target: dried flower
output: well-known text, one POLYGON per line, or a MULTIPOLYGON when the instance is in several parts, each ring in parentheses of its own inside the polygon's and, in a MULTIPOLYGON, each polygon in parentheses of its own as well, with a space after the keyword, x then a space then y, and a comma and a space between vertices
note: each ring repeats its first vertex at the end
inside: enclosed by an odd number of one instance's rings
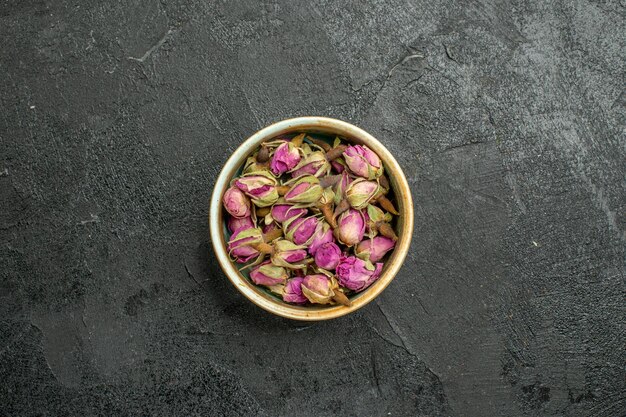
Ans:
POLYGON ((298 150, 291 142, 284 142, 279 145, 272 156, 270 164, 270 170, 274 175, 279 176, 295 167, 300 162, 301 158, 300 152, 298 150))
POLYGON ((301 284, 302 293, 311 303, 324 304, 329 304, 333 302, 332 299, 334 292, 331 286, 331 280, 323 274, 316 274, 314 275, 307 275, 303 280, 301 284))
POLYGON ((274 265, 268 260, 253 268, 250 272, 250 277, 254 283, 258 285, 271 286, 283 284, 289 276, 289 274, 285 268, 274 265))
POLYGON ((382 175, 384 170, 380 158, 371 150, 367 146, 361 145, 355 145, 353 146, 348 146, 343 154, 345 159, 346 164, 351 171, 356 175, 372 180, 377 178, 382 175))
POLYGON ((228 227, 231 233, 233 234, 240 230, 250 229, 255 227, 255 223, 250 216, 246 217, 239 218, 230 216, 228 220, 228 227))
POLYGON ((341 173, 341 177, 339 181, 335 185, 335 194, 334 201, 335 205, 339 205, 343 198, 345 197, 347 188, 348 188, 352 181, 347 172, 345 171, 341 173))
POLYGON ((295 168, 291 172, 292 177, 295 178, 305 175, 312 175, 318 177, 329 174, 330 168, 330 164, 326 158, 324 153, 320 151, 314 151, 305 156, 295 168))
POLYGON ((254 247, 263 242, 262 230, 258 228, 251 228, 249 229, 240 229, 232 235, 228 244, 229 254, 239 263, 245 263, 254 258, 259 256, 260 252, 254 247))
POLYGON ((286 302, 300 304, 306 303, 308 299, 304 295, 302 291, 301 285, 304 279, 303 277, 296 277, 291 279, 287 280, 283 292, 283 300, 286 302))
POLYGON ((346 196, 351 206, 356 209, 362 209, 366 207, 372 199, 379 192, 380 188, 379 184, 375 181, 371 181, 360 178, 349 184, 346 190, 346 196))
POLYGON ((375 267, 371 262, 364 261, 354 256, 349 256, 351 257, 343 258, 336 268, 336 273, 339 280, 339 285, 358 292, 366 288, 377 279, 378 279, 382 270, 383 263, 377 263, 375 267))
POLYGON ((315 262, 317 266, 324 269, 331 270, 335 269, 339 263, 342 254, 340 248, 333 242, 329 242, 321 245, 317 250, 314 257, 315 262))
POLYGON ((228 213, 232 216, 236 218, 240 218, 247 217, 251 215, 250 205, 250 201, 246 195, 239 189, 233 186, 232 186, 225 191, 223 198, 223 204, 228 213))
POLYGON ((274 242, 274 251, 271 257, 271 261, 274 265, 292 269, 300 269, 306 267, 308 263, 306 247, 304 246, 297 245, 287 240, 281 239, 274 242))
POLYGON ((285 223, 285 237, 293 242, 297 245, 306 245, 312 237, 319 223, 319 217, 311 216, 306 218, 297 218, 285 223))
POLYGON ((291 187, 284 197, 287 202, 305 204, 311 205, 319 200, 323 192, 323 190, 319 184, 319 180, 314 176, 310 175, 306 175, 298 178, 293 184, 289 184, 291 187))
POLYGON ((316 251, 321 245, 325 243, 334 241, 333 232, 328 223, 323 221, 320 221, 315 231, 315 232, 311 238, 308 250, 311 255, 315 255, 316 251))
POLYGON ((356 246, 355 251, 356 256, 364 260, 368 260, 372 262, 377 262, 383 258, 388 251, 394 248, 395 244, 395 240, 382 236, 378 236, 371 239, 364 240, 356 246))
POLYGON ((270 206, 275 203, 278 198, 278 194, 276 189, 277 183, 276 179, 269 173, 265 171, 259 171, 245 174, 234 182, 237 187, 252 199, 252 201, 256 206, 261 207, 270 206))
POLYGON ((365 220, 363 215, 359 210, 349 209, 349 210, 341 214, 337 221, 338 226, 335 230, 335 235, 339 242, 349 247, 353 246, 362 241, 365 230, 365 220))
POLYGON ((288 204, 275 204, 271 210, 271 216, 276 222, 284 223, 291 219, 297 218, 306 215, 308 209, 288 204))

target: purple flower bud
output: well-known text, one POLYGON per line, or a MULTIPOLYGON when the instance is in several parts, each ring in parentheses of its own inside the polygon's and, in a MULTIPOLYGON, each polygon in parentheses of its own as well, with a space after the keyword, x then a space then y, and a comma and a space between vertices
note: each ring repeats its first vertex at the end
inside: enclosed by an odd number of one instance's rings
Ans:
POLYGON ((239 218, 230 216, 228 220, 228 227, 231 233, 235 233, 240 230, 243 230, 252 228, 255 226, 254 222, 250 216, 246 217, 239 218))
POLYGON ((286 269, 282 267, 273 265, 270 261, 266 261, 253 268, 250 272, 250 277, 254 283, 258 285, 271 286, 283 284, 289 275, 286 269))
POLYGON ((295 245, 295 244, 287 240, 281 239, 274 242, 274 252, 271 257, 271 260, 274 265, 292 269, 301 269, 307 266, 309 262, 307 259, 307 252, 304 246, 295 245))
POLYGON ((278 146, 273 155, 270 164, 270 170, 274 175, 279 176, 295 167, 300 162, 301 158, 299 151, 291 142, 284 142, 278 146))
POLYGON ((384 172, 383 167, 379 157, 371 150, 367 146, 361 145, 355 145, 353 146, 349 146, 343 153, 347 166, 354 174, 371 180, 379 177, 384 172))
POLYGON ((233 186, 232 186, 225 191, 223 198, 223 204, 228 213, 232 216, 236 218, 241 218, 246 217, 251 215, 250 206, 250 201, 243 192, 239 189, 233 186))
POLYGON ((303 280, 301 284, 302 293, 311 303, 328 304, 332 302, 332 297, 334 294, 329 278, 321 274, 317 274, 313 275, 307 275, 303 280))
POLYGON ((263 242, 263 238, 261 230, 257 228, 251 228, 249 229, 240 229, 232 235, 228 245, 229 253, 237 263, 245 263, 255 257, 257 257, 261 254, 252 246, 263 242))
POLYGON ((323 190, 319 183, 319 179, 311 175, 307 175, 299 178, 292 184, 290 190, 286 193, 284 197, 287 202, 291 203, 312 204, 317 202, 320 198, 322 196, 323 190))
POLYGON ((265 171, 247 173, 235 180, 234 185, 251 198, 254 204, 259 207, 266 207, 275 203, 278 198, 278 193, 276 188, 277 182, 275 178, 269 173, 265 171))
POLYGON ((267 234, 279 228, 277 224, 274 222, 272 222, 262 227, 262 230, 263 234, 267 234))
POLYGON ((336 268, 339 263, 340 259, 342 255, 341 250, 336 244, 332 242, 328 242, 321 245, 317 250, 315 254, 314 258, 316 265, 323 269, 332 270, 336 268))
POLYGON ((334 202, 337 206, 345 196, 347 188, 348 188, 352 181, 347 172, 345 171, 341 173, 341 178, 335 186, 335 190, 334 202))
POLYGON ((319 221, 319 217, 311 216, 306 218, 298 218, 285 223, 285 237, 293 242, 297 245, 306 245, 313 235, 317 228, 319 221))
POLYGON ((377 182, 367 180, 360 178, 351 183, 346 190, 346 196, 349 202, 352 207, 360 210, 366 207, 372 199, 374 197, 378 194, 380 187, 377 182))
POLYGON ((365 220, 363 215, 359 210, 349 209, 349 210, 341 214, 338 219, 338 226, 335 230, 335 235, 340 242, 349 247, 353 246, 362 241, 365 230, 365 220))
POLYGON ((372 262, 376 262, 382 259, 388 251, 394 248, 395 244, 395 241, 389 238, 382 236, 378 236, 371 239, 365 239, 356 246, 355 251, 356 256, 362 259, 371 261, 372 262))
POLYGON ((334 172, 341 173, 345 170, 345 166, 340 159, 341 158, 339 158, 332 161, 331 162, 331 166, 336 171, 334 172))
POLYGON ((311 255, 315 255, 316 251, 322 244, 334 241, 333 232, 328 223, 320 221, 317 227, 315 232, 312 237, 308 250, 311 255))
POLYGON ((301 304, 306 303, 308 299, 303 295, 301 285, 304 279, 303 277, 297 277, 288 280, 285 286, 283 294, 283 301, 291 303, 301 304))
POLYGON ((330 163, 328 162, 324 153, 320 151, 315 151, 305 156, 291 173, 293 179, 305 175, 312 175, 318 177, 328 174, 330 170, 330 163))
POLYGON ((307 212, 307 208, 302 208, 296 207, 290 204, 275 204, 271 210, 271 216, 276 222, 284 223, 288 220, 304 216, 307 212))
POLYGON ((375 267, 369 262, 364 261, 353 256, 342 259, 338 266, 336 268, 336 274, 339 279, 339 285, 358 292, 366 288, 379 278, 383 264, 378 262, 375 267))

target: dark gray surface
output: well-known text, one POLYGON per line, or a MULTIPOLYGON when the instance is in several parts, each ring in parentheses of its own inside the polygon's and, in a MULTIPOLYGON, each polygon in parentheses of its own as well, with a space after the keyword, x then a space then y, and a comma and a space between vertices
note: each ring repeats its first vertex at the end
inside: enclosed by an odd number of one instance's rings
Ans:
POLYGON ((625 152, 625 4, 617 1, 457 2, 450 1, 298 2, 178 2, 21 1, 0 2, 0 160, 0 415, 185 414, 261 416, 564 415, 626 415, 624 358, 625 152), (221 165, 244 138, 271 122, 299 115, 325 115, 350 121, 374 134, 396 155, 412 186, 416 218, 412 250, 399 276, 377 301, 353 315, 332 322, 304 324, 273 317, 247 302, 225 279, 211 252, 206 220, 208 196, 221 165))

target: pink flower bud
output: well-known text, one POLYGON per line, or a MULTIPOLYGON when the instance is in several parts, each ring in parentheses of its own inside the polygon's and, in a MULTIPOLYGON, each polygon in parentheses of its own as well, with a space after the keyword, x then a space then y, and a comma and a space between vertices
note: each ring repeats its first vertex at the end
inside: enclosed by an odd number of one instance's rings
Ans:
POLYGON ((296 207, 290 204, 275 204, 271 210, 271 216, 274 220, 278 222, 283 223, 291 219, 297 218, 306 215, 308 209, 296 207))
POLYGON ((338 173, 342 173, 345 169, 345 165, 342 162, 340 158, 331 161, 331 165, 334 170, 338 173))
POLYGON ((269 173, 265 171, 260 171, 246 174, 235 180, 234 185, 251 198, 254 204, 259 207, 265 207, 270 206, 275 203, 278 198, 278 193, 276 188, 277 182, 275 178, 269 173))
POLYGON ((325 243, 334 241, 333 232, 328 223, 324 221, 320 221, 317 227, 315 232, 312 237, 308 250, 311 255, 315 255, 316 251, 321 245, 325 243))
POLYGON ((301 284, 302 293, 311 303, 328 304, 332 302, 332 296, 334 295, 329 278, 321 274, 317 274, 313 275, 307 275, 303 280, 301 284))
POLYGON ((229 217, 228 222, 228 227, 231 233, 235 233, 240 230, 243 230, 252 228, 255 226, 254 222, 250 216, 246 217, 239 218, 235 217, 229 217))
POLYGON ((335 186, 335 190, 334 202, 337 206, 345 196, 347 188, 348 188, 352 181, 347 172, 348 171, 344 171, 341 175, 341 179, 340 179, 335 186))
POLYGON ((271 286, 283 284, 289 275, 286 269, 282 267, 273 265, 270 261, 266 261, 253 268, 250 272, 250 277, 254 283, 258 285, 271 286))
POLYGON ((263 234, 267 234, 279 228, 279 226, 274 222, 272 222, 268 224, 263 226, 262 229, 263 234))
POLYGON ((287 202, 291 203, 312 204, 317 202, 320 198, 322 196, 323 190, 319 183, 319 179, 311 175, 307 175, 299 178, 292 184, 290 190, 286 193, 284 197, 287 202))
POLYGON ((338 219, 338 226, 335 230, 335 235, 340 242, 349 247, 353 246, 362 241, 365 230, 365 220, 362 213, 358 210, 350 209, 349 210, 341 214, 338 219))
POLYGON ((394 248, 395 244, 395 241, 389 238, 382 236, 378 236, 371 239, 365 239, 356 246, 355 251, 356 256, 362 259, 371 261, 372 262, 376 262, 382 259, 388 251, 394 248))
POLYGON ((303 295, 301 285, 304 279, 303 277, 297 277, 288 280, 283 291, 283 301, 291 303, 301 304, 306 303, 308 299, 303 295))
POLYGON ((291 173, 292 177, 295 178, 305 175, 312 175, 318 177, 328 174, 330 170, 330 163, 328 162, 324 153, 320 151, 315 151, 305 156, 291 173))
POLYGON ((274 242, 274 252, 271 257, 271 260, 274 265, 292 269, 301 269, 307 266, 309 262, 307 259, 307 252, 304 246, 295 245, 295 244, 287 240, 281 239, 274 242))
POLYGON ((312 216, 305 218, 298 218, 285 223, 285 237, 293 242, 297 245, 306 245, 314 233, 320 220, 316 216, 312 216))
POLYGON ((350 146, 343 153, 345 160, 347 166, 354 174, 371 180, 379 177, 384 172, 383 167, 379 157, 371 150, 367 146, 361 145, 356 145, 350 146))
POLYGON ((372 199, 372 198, 378 194, 380 187, 377 182, 367 180, 360 178, 351 183, 346 190, 346 196, 349 202, 352 207, 360 210, 366 207, 372 199))
POLYGON ((246 195, 239 189, 232 186, 225 191, 223 198, 223 204, 228 213, 232 216, 236 218, 241 218, 246 217, 251 215, 250 206, 250 201, 246 195))
POLYGON ((336 269, 336 274, 339 279, 339 285, 358 292, 366 288, 379 278, 383 264, 378 262, 375 267, 369 262, 364 261, 354 256, 352 256, 342 259, 336 269))
POLYGON ((251 228, 249 229, 240 229, 232 235, 228 245, 229 253, 237 263, 245 263, 255 257, 257 257, 261 254, 252 246, 263 242, 263 238, 261 230, 257 228, 251 228))
POLYGON ((291 142, 284 142, 278 146, 273 155, 270 164, 270 170, 274 175, 279 176, 295 167, 300 162, 301 158, 299 151, 291 142))
POLYGON ((321 245, 317 250, 315 254, 314 258, 316 265, 323 269, 332 270, 336 268, 339 263, 342 254, 340 248, 336 244, 332 242, 328 242, 321 245))

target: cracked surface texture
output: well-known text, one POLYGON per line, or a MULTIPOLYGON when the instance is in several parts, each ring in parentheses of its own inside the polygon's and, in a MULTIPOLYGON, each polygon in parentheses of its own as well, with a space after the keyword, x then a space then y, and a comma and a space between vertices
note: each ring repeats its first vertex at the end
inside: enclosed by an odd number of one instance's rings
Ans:
POLYGON ((625 415, 624 326, 626 198, 625 4, 618 1, 346 1, 279 2, 171 1, 84 2, 11 0, 0 3, 0 92, 0 415, 436 416, 625 415), (211 251, 206 221, 208 197, 222 164, 243 139, 268 123, 300 115, 330 116, 352 122, 378 137, 396 156, 411 183, 416 219, 412 250, 400 274, 377 300, 353 315, 329 322, 304 324, 273 317, 247 302, 225 279, 211 251))

